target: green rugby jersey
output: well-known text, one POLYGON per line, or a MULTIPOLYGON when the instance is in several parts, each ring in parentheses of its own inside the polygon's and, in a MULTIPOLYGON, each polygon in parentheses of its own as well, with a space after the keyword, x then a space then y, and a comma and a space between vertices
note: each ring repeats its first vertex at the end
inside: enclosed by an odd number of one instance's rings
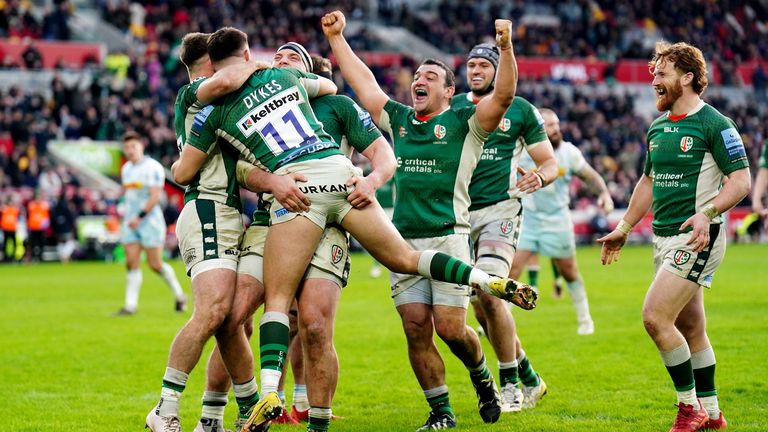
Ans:
MULTIPOLYGON (((749 167, 743 143, 734 122, 706 103, 702 102, 685 117, 677 121, 671 120, 666 112, 652 123, 647 134, 648 149, 644 172, 653 181, 653 229, 655 234, 661 236, 672 236, 680 233, 679 226, 716 197, 722 185, 723 177, 737 170, 749 167)), ((722 223, 722 216, 718 216, 713 222, 722 223)))
MULTIPOLYGON (((381 137, 381 133, 372 121, 371 115, 356 104, 351 98, 341 95, 327 95, 311 100, 310 104, 317 118, 322 124, 323 130, 329 134, 335 143, 343 143, 342 151, 348 156, 351 151, 343 149, 346 144, 361 153, 366 150, 372 142, 381 137)), ((269 210, 260 200, 259 205, 253 215, 252 225, 268 226, 269 222, 269 210)))
POLYGON ((764 143, 763 148, 758 164, 758 168, 761 168, 768 169, 768 138, 764 143))
MULTIPOLYGON (((538 110, 528 101, 522 97, 516 96, 501 121, 498 128, 490 134, 484 145, 482 154, 473 174, 469 189, 469 193, 471 200, 470 211, 478 210, 511 198, 520 198, 519 192, 515 186, 517 179, 517 167, 524 147, 530 149, 536 144, 547 140, 547 136, 543 126, 544 122, 538 110)), ((452 100, 452 106, 460 107, 471 106, 475 104, 470 93, 464 93, 455 96, 452 100)))
POLYGON ((482 152, 482 144, 488 135, 480 126, 475 116, 475 107, 452 107, 441 113, 423 121, 416 118, 414 109, 389 99, 382 112, 379 126, 392 137, 398 166, 394 176, 396 193, 394 205, 393 223, 404 238, 418 238, 437 237, 458 233, 469 233, 469 182, 482 152))
MULTIPOLYGON (((184 199, 185 203, 195 199, 205 199, 219 202, 242 211, 242 205, 235 173, 235 168, 239 155, 232 147, 213 145, 208 150, 208 156, 200 170, 185 190, 184 199)), ((186 141, 188 133, 192 126, 195 115, 204 107, 197 99, 196 92, 200 85, 204 82, 206 78, 200 78, 182 87, 178 92, 175 104, 175 112, 174 125, 179 151, 186 141)))
POLYGON ((261 70, 253 74, 239 90, 217 100, 214 104, 206 106, 195 115, 187 143, 207 152, 216 142, 216 138, 222 138, 232 145, 247 161, 273 172, 283 166, 291 163, 341 154, 337 145, 323 129, 310 106, 308 97, 317 95, 319 84, 316 75, 308 74, 290 68, 261 70))

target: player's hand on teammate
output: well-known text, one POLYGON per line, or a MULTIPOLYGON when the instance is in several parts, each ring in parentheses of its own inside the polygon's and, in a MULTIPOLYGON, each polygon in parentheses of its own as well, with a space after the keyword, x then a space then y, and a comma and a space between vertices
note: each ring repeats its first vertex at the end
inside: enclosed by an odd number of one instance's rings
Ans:
POLYGON ((309 211, 310 201, 299 188, 297 183, 307 181, 306 177, 297 173, 287 173, 289 174, 274 176, 272 181, 271 192, 280 204, 289 211, 299 213, 309 211))
POLYGON ((533 170, 527 171, 521 167, 517 166, 517 173, 521 176, 516 183, 516 187, 523 193, 532 193, 544 186, 543 185, 542 180, 533 170))
POLYGON ((271 68, 272 64, 269 62, 264 61, 260 60, 251 59, 250 62, 252 62, 253 67, 255 71, 259 71, 271 68))
POLYGON ((347 199, 353 207, 360 209, 364 208, 370 204, 375 200, 375 194, 376 190, 365 177, 353 176, 346 183, 347 186, 354 186, 354 191, 349 195, 347 199))
POLYGON ((690 234, 691 236, 686 243, 688 245, 693 245, 693 252, 701 252, 708 246, 710 238, 709 232, 710 224, 710 218, 702 213, 696 213, 685 221, 679 228, 681 232, 689 227, 693 228, 690 234))
POLYGON ((511 47, 512 23, 510 20, 502 19, 495 19, 496 39, 496 44, 500 49, 505 50, 511 47))
POLYGON ((343 13, 337 10, 329 13, 325 15, 321 18, 321 23, 322 29, 326 37, 330 37, 342 34, 345 27, 345 17, 343 13))
POLYGON ((601 261, 603 265, 608 265, 614 262, 618 262, 621 249, 626 242, 628 235, 616 229, 607 235, 596 240, 597 242, 602 244, 601 251, 601 261))

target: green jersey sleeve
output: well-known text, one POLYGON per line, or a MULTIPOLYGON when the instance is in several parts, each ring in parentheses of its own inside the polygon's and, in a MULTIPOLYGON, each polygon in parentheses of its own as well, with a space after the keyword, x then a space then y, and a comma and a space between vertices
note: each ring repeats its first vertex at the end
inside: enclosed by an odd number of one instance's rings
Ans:
POLYGON ((187 144, 192 146, 206 153, 210 153, 214 147, 217 139, 216 124, 213 120, 215 108, 213 105, 206 106, 195 115, 187 139, 187 144))
POLYGON ((454 109, 457 115, 462 121, 466 121, 469 128, 469 133, 472 137, 481 142, 484 142, 493 131, 488 132, 483 129, 480 124, 476 114, 476 105, 472 105, 454 109))
POLYGON ((709 136, 708 141, 713 158, 722 172, 727 175, 737 170, 749 167, 748 160, 743 142, 734 122, 731 119, 724 116, 718 116, 710 125, 707 130, 709 136))
POLYGON ((183 145, 186 141, 188 131, 193 117, 202 107, 197 99, 196 92, 200 85, 204 82, 206 78, 199 78, 191 83, 183 86, 178 92, 174 108, 175 113, 174 122, 175 133, 177 140, 177 147, 180 152, 183 145))
POLYGON ((523 130, 522 133, 522 137, 527 148, 530 148, 541 142, 548 140, 544 127, 544 121, 538 109, 530 103, 528 103, 525 110, 523 130))
POLYGON ((373 122, 371 115, 357 104, 350 98, 346 96, 339 96, 337 98, 342 102, 340 105, 341 115, 346 130, 344 134, 347 138, 348 143, 360 153, 366 150, 371 143, 383 135, 373 122))
POLYGON ((379 124, 380 130, 387 132, 391 137, 393 133, 392 126, 394 124, 404 124, 408 114, 412 109, 412 108, 391 99, 388 100, 383 109, 379 124))

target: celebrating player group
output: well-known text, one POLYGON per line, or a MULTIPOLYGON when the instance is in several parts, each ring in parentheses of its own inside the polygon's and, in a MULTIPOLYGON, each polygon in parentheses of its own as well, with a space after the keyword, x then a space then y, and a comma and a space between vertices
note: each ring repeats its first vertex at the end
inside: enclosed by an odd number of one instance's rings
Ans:
MULTIPOLYGON (((177 224, 180 253, 193 286, 194 312, 172 342, 158 402, 146 416, 146 426, 153 432, 180 432, 179 400, 208 340, 215 336, 216 348, 208 360, 201 415, 194 432, 224 431, 223 418, 229 390, 233 388, 238 410, 236 431, 266 431, 273 422, 292 423, 307 421, 306 431, 328 431, 334 417, 331 409, 338 378, 338 360, 333 342, 335 310, 349 275, 348 242, 350 234, 390 271, 391 298, 402 323, 410 363, 430 411, 417 431, 457 428, 449 395, 444 362, 434 342, 435 333, 466 368, 483 422, 496 423, 502 414, 535 407, 548 390, 518 338, 511 308, 535 309, 538 295, 535 288, 515 280, 528 256, 537 252, 551 257, 566 280, 577 314, 577 333, 586 337, 596 331, 587 302, 585 283, 576 267, 574 236, 568 210, 568 183, 574 173, 596 189, 605 212, 614 208, 604 182, 584 160, 577 147, 562 140, 556 113, 515 96, 519 71, 513 50, 512 21, 496 19, 494 43, 479 43, 465 57, 469 93, 457 95, 453 67, 433 58, 422 62, 413 75, 410 106, 391 99, 344 38, 345 16, 337 10, 322 17, 321 26, 341 73, 359 101, 337 94, 328 60, 310 54, 302 45, 288 40, 276 50, 272 64, 252 60, 246 33, 228 26, 211 34, 189 33, 183 39, 179 56, 189 72, 189 83, 179 90, 175 106, 175 126, 180 157, 171 168, 175 181, 186 186, 184 205, 177 224), (477 335, 465 320, 470 302, 499 359, 496 379, 477 335), (396 193, 391 220, 376 200, 376 190, 393 178, 396 193), (245 230, 239 188, 259 193, 259 206, 245 230), (283 371, 290 362, 296 383, 290 414, 280 396, 283 371), (368 160, 372 169, 366 176, 350 160, 353 149, 368 160), (258 336, 258 360, 248 342, 255 329, 258 336), (259 325, 254 329, 253 316, 264 305, 259 325)), ((656 344, 678 394, 678 413, 671 432, 726 428, 714 382, 715 356, 706 334, 702 287, 709 287, 726 250, 721 214, 738 203, 748 192, 750 179, 744 148, 734 123, 699 98, 708 83, 702 52, 689 44, 658 44, 651 65, 660 116, 649 129, 645 173, 636 188, 626 214, 614 231, 601 239, 603 264, 615 262, 632 228, 653 207, 655 275, 642 309, 645 328, 656 344)))

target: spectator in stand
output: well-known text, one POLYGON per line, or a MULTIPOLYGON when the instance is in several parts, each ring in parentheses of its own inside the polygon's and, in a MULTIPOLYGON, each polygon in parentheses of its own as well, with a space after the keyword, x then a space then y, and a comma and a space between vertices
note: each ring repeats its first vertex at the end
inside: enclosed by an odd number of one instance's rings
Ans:
POLYGON ((35 262, 42 261, 43 250, 47 242, 46 232, 50 227, 50 205, 47 199, 39 189, 35 193, 34 198, 27 205, 28 250, 29 248, 28 260, 35 262))

